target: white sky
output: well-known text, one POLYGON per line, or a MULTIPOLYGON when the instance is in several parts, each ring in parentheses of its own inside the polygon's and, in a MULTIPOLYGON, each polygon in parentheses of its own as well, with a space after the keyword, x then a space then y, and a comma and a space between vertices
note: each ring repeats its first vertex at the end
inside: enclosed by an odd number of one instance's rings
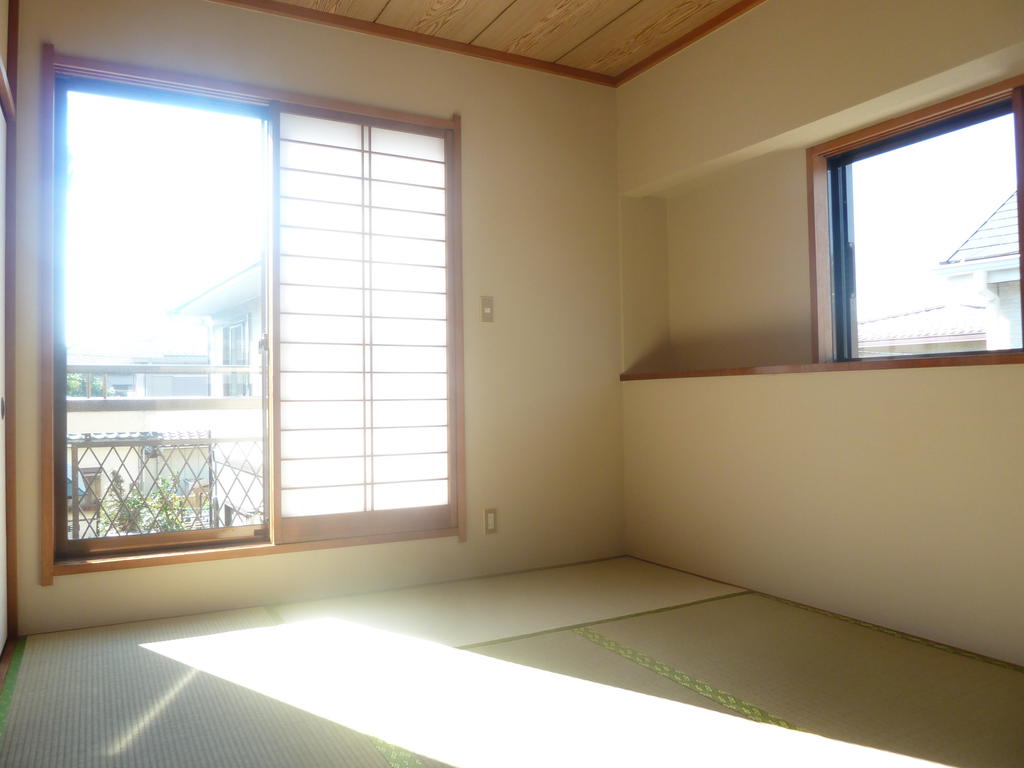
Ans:
POLYGON ((258 118, 72 91, 68 95, 69 170, 66 263, 66 336, 70 355, 127 357, 207 353, 206 332, 198 320, 171 316, 169 311, 260 259, 266 246, 267 164, 263 121, 258 118))
POLYGON ((1006 115, 992 120, 853 163, 854 229, 859 320, 916 310, 950 300, 943 279, 934 275, 934 267, 955 252, 1012 193, 1016 186, 1013 115, 1006 115))

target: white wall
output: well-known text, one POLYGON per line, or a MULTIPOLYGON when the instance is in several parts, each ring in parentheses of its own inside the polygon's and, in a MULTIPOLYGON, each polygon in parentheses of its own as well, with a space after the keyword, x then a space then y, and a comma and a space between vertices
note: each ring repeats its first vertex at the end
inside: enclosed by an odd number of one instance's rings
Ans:
POLYGON ((18 238, 18 323, 18 532, 21 629, 23 633, 387 588, 611 556, 622 552, 617 230, 614 92, 606 88, 415 46, 195 0, 35 0, 22 6, 18 238), (438 116, 459 112, 463 119, 463 181, 469 542, 441 539, 58 577, 53 587, 39 587, 39 439, 37 314, 33 303, 39 227, 38 138, 40 45, 52 41, 60 52, 173 69, 438 116), (492 326, 478 323, 480 294, 495 295, 497 321, 492 326), (500 508, 500 533, 483 536, 482 508, 500 508))

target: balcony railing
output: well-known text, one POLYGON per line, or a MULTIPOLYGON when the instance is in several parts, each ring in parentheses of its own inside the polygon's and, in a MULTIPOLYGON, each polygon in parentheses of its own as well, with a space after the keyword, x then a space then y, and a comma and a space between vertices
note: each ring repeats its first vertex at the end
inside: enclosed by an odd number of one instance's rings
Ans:
POLYGON ((248 408, 259 407, 262 388, 262 373, 246 365, 177 364, 68 364, 66 370, 68 377, 67 411, 74 412, 164 410, 204 410, 248 408), (149 394, 152 377, 176 377, 186 377, 193 382, 202 377, 205 392, 196 394, 149 394), (132 376, 130 385, 125 385, 122 380, 132 376))
POLYGON ((72 364, 68 364, 67 507, 67 534, 69 541, 132 535, 231 528, 265 523, 262 439, 225 436, 239 433, 260 434, 262 415, 250 420, 238 410, 261 410, 262 375, 245 365, 171 364, 72 364), (229 411, 237 415, 219 417, 215 411, 229 411), (192 432, 170 431, 199 428, 192 432))
POLYGON ((264 520, 263 450, 262 440, 215 438, 209 433, 145 433, 93 433, 68 435, 68 508, 67 533, 69 540, 151 533, 164 533, 262 524, 264 520))

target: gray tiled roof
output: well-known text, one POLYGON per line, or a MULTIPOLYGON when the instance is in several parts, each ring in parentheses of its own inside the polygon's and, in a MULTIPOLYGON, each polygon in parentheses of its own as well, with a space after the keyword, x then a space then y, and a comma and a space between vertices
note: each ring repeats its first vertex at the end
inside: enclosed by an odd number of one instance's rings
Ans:
POLYGON ((1015 255, 1019 255, 1017 193, 1014 192, 974 233, 959 249, 941 263, 950 264, 983 260, 1015 255))
POLYGON ((958 337, 985 335, 985 307, 963 304, 946 305, 928 307, 920 310, 858 322, 858 342, 873 342, 918 339, 958 337))

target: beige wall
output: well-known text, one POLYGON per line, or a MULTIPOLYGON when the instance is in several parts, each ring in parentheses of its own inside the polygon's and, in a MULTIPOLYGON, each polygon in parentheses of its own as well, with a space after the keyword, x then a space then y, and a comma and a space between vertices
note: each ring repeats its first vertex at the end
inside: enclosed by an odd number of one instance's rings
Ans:
POLYGON ((805 156, 799 149, 768 154, 709 176, 668 200, 668 275, 670 330, 675 370, 737 367, 779 363, 811 362, 810 300, 805 156))
POLYGON ((880 119, 881 114, 897 114, 957 93, 976 83, 991 82, 1019 71, 1024 61, 1024 4, 1017 0, 827 0, 769 0, 617 90, 619 110, 619 181, 622 192, 633 195, 658 193, 719 166, 771 150, 807 145, 880 119))
POLYGON ((624 389, 627 549, 635 555, 1024 664, 1024 558, 1020 557, 1024 531, 1020 440, 1024 430, 1024 366, 979 367, 699 378, 626 383, 624 389))
POLYGON ((18 374, 19 594, 23 633, 369 590, 610 556, 621 552, 621 434, 618 384, 619 351, 614 92, 608 88, 196 0, 35 0, 22 6, 18 234, 18 295, 33 297, 38 243, 38 73, 40 44, 49 40, 63 52, 194 72, 438 116, 460 112, 463 118, 463 156, 469 543, 445 539, 60 577, 52 587, 39 587, 37 318, 31 297, 19 304, 18 374), (484 537, 480 522, 483 506, 500 508, 500 533, 484 537), (495 295, 497 323, 478 323, 479 294, 495 295))
MULTIPOLYGON (((707 378, 625 383, 624 400, 627 551, 632 554, 1019 662, 1024 661, 1024 573, 1020 454, 1024 366, 707 378)), ((1013 0, 946 1, 771 0, 618 90, 620 192, 666 197, 668 328, 676 368, 693 369, 804 362, 810 360, 810 304, 804 150, 819 141, 1024 71, 1024 4, 1013 0)), ((624 310, 662 299, 650 275, 623 304, 624 310)))

